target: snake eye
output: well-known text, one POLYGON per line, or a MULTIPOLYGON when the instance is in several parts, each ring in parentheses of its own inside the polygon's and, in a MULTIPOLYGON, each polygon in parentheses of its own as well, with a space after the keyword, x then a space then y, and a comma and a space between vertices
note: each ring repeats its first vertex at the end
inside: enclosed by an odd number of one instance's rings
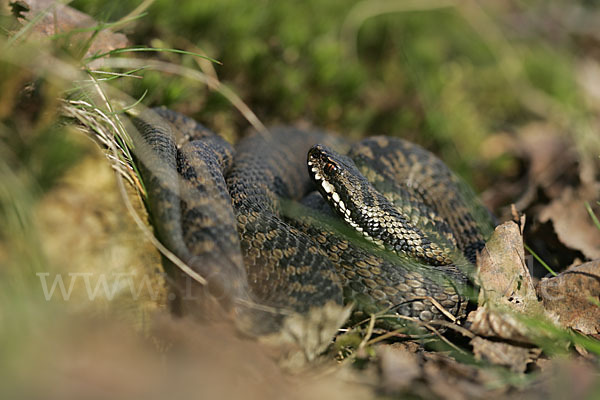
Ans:
POLYGON ((324 171, 329 174, 333 173, 337 168, 335 164, 331 162, 328 162, 324 167, 324 171))

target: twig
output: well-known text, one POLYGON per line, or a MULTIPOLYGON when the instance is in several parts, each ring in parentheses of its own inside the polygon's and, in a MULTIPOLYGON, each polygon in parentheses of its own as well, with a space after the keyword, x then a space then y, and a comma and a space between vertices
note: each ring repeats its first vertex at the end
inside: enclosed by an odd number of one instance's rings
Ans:
POLYGON ((458 324, 459 322, 457 318, 453 315, 435 299, 433 297, 429 296, 424 296, 422 297, 415 297, 412 299, 417 300, 428 300, 441 312, 449 319, 454 323, 458 324))

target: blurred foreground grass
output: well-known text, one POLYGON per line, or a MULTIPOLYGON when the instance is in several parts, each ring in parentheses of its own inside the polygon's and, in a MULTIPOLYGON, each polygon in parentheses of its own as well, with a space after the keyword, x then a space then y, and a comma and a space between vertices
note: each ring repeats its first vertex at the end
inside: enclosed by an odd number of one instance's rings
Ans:
MULTIPOLYGON (((582 64, 597 61, 597 33, 592 23, 600 14, 591 2, 497 2, 485 5, 473 2, 456 3, 441 1, 327 1, 308 0, 301 2, 224 0, 198 2, 157 0, 147 9, 147 14, 123 27, 133 44, 178 49, 205 54, 223 63, 212 66, 221 81, 235 91, 265 124, 306 122, 354 137, 377 133, 400 136, 419 143, 436 152, 479 190, 491 185, 497 177, 515 177, 520 171, 517 161, 491 148, 495 134, 515 132, 531 121, 547 121, 575 140, 584 158, 600 155, 596 134, 598 106, 577 80, 582 64)), ((0 376, 9 381, 32 361, 31 344, 41 348, 45 331, 63 321, 75 322, 83 313, 113 318, 119 307, 132 307, 131 313, 117 314, 136 328, 151 307, 130 301, 109 303, 82 301, 74 306, 44 301, 37 272, 86 271, 97 269, 127 271, 139 255, 140 272, 158 260, 140 256, 150 245, 129 253, 117 249, 137 246, 135 226, 122 221, 125 211, 113 222, 110 212, 118 209, 119 198, 108 167, 93 144, 60 122, 56 101, 68 95, 74 84, 51 69, 28 65, 26 52, 36 52, 36 42, 24 35, 19 42, 9 43, 9 33, 17 31, 4 3, 4 32, 0 38, 0 190, 0 343, 0 376), (77 243, 90 235, 96 242, 77 250, 77 243), (118 230, 127 234, 111 240, 109 235, 118 230), (84 161, 96 157, 97 164, 86 165, 84 161), (99 222, 84 223, 92 214, 99 222), (72 232, 67 239, 58 242, 67 230, 72 232), (96 180, 97 186, 80 184, 96 180), (58 248, 44 246, 52 241, 58 248)), ((113 86, 150 106, 165 105, 196 118, 217 131, 230 136, 240 136, 249 125, 220 93, 183 77, 150 70, 136 72, 141 78, 116 79, 113 86)), ((101 21, 117 21, 141 2, 80 0, 72 3, 101 21)), ((61 35, 40 51, 77 69, 85 65, 80 51, 61 35)), ((137 55, 191 68, 198 69, 198 57, 171 53, 137 55)))

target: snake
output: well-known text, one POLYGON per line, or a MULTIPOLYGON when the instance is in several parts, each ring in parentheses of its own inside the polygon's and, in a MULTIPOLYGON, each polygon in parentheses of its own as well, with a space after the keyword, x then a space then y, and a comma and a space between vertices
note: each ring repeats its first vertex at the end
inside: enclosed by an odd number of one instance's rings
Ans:
POLYGON ((165 108, 142 111, 132 119, 135 155, 146 190, 146 202, 157 237, 177 257, 206 280, 206 286, 185 284, 190 278, 164 258, 163 264, 172 284, 177 312, 203 313, 208 298, 236 314, 250 313, 263 325, 262 332, 276 330, 286 312, 303 314, 330 303, 339 305, 352 304, 357 317, 383 313, 393 322, 402 323, 406 317, 425 322, 437 319, 465 317, 475 260, 493 229, 494 218, 469 187, 436 156, 418 145, 396 137, 374 136, 354 143, 323 130, 278 126, 246 135, 234 146, 193 119, 165 108), (266 307, 253 309, 252 303, 266 307), (264 310, 284 310, 280 314, 264 310))

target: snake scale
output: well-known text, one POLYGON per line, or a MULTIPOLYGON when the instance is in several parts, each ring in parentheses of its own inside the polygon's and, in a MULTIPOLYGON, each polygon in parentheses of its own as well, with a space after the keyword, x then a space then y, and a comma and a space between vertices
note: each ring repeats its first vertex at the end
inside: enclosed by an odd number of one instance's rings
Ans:
MULTIPOLYGON (((417 318, 423 321, 442 318, 449 313, 460 319, 465 315, 467 301, 465 294, 477 252, 482 249, 493 225, 492 216, 471 192, 441 160, 417 145, 397 138, 378 136, 351 143, 319 130, 305 130, 289 127, 274 127, 263 133, 253 133, 240 140, 235 147, 194 120, 170 110, 161 108, 145 111, 133 120, 139 134, 134 143, 147 193, 147 203, 157 236, 168 249, 208 281, 208 290, 196 290, 193 294, 218 299, 221 305, 240 310, 239 304, 256 304, 302 313, 330 302, 339 304, 354 303, 356 315, 367 315, 379 312, 417 318)), ((185 298, 182 272, 166 263, 167 271, 174 280, 178 299, 185 298)))

